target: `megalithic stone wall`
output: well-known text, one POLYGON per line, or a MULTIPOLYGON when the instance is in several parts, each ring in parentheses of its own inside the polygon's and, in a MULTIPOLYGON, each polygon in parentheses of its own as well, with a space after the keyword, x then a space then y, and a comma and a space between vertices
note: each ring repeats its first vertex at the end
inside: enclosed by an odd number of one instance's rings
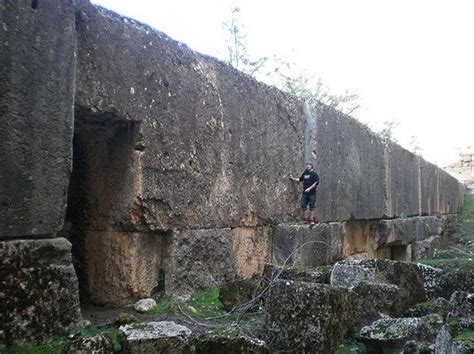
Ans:
MULTIPOLYGON (((86 204, 71 193, 70 204, 87 205, 81 233, 85 235, 108 230, 111 241, 121 244, 128 233, 154 235, 162 240, 163 255, 157 267, 165 274, 165 290, 177 294, 187 294, 194 289, 182 274, 192 274, 187 256, 195 259, 206 272, 206 277, 195 275, 194 290, 217 284, 217 280, 245 274, 246 278, 262 271, 261 262, 275 257, 273 253, 279 246, 270 247, 270 254, 257 255, 260 262, 251 270, 242 266, 240 250, 260 249, 267 250, 274 234, 256 229, 292 220, 298 215, 299 185, 288 181, 288 173, 299 175, 305 159, 314 159, 322 180, 318 193, 317 219, 321 222, 369 221, 458 212, 462 198, 458 182, 448 178, 443 185, 454 186, 443 194, 439 189, 439 176, 445 176, 435 168, 434 178, 423 160, 395 144, 382 141, 376 134, 352 118, 322 104, 303 101, 262 84, 215 59, 198 54, 150 27, 85 2, 80 5, 77 18, 78 52, 76 95, 76 150, 86 152, 75 158, 76 170, 85 171, 78 179, 73 172, 73 181, 86 181, 86 204), (246 228, 245 245, 231 236, 234 228, 246 228), (120 159, 109 151, 117 151, 118 141, 128 141, 131 148, 120 153, 120 159), (223 251, 213 253, 219 260, 209 258, 209 264, 205 264, 206 255, 214 247, 223 251), (182 252, 190 244, 207 244, 206 248, 192 246, 190 252, 182 252), (117 178, 105 183, 112 176, 127 176, 125 184, 117 178), (427 187, 423 180, 432 178, 436 183, 427 187), (120 135, 131 132, 128 140, 120 135), (222 250, 235 250, 228 254, 222 250)), ((390 245, 380 245, 374 240, 376 227, 350 223, 333 226, 341 231, 343 249, 358 253, 363 247, 348 244, 362 231, 371 247, 367 255, 391 257, 393 248, 407 243, 395 240, 390 245)), ((125 279, 127 273, 112 261, 95 268, 98 243, 81 242, 81 255, 84 265, 82 272, 87 284, 115 272, 125 279)), ((136 289, 152 289, 142 284, 127 289, 124 282, 114 282, 112 291, 86 289, 98 303, 124 304, 124 299, 136 297, 136 289)), ((338 257, 346 255, 342 250, 333 251, 338 257)), ((412 225, 418 220, 411 220, 401 224, 412 225)), ((130 273, 130 283, 136 283, 135 277, 130 273)), ((104 245, 103 252, 114 252, 104 245)), ((70 221, 75 229, 75 216, 70 221)), ((391 228, 401 229, 398 223, 391 228)))
POLYGON ((72 163, 73 112, 76 42, 74 1, 63 0, 19 1, 6 0, 0 2, 0 316, 0 332, 6 341, 37 339, 54 334, 80 319, 78 285, 71 259, 71 244, 63 238, 54 238, 62 227, 66 208, 66 197, 72 163))
MULTIPOLYGON (((374 133, 350 117, 322 104, 304 101, 267 86, 213 58, 198 54, 154 29, 83 1, 7 1, 0 4, 0 64, 0 149, 0 230, 1 274, 11 275, 2 284, 11 293, 17 278, 26 288, 39 285, 20 270, 25 263, 41 277, 48 277, 58 263, 63 271, 58 277, 58 286, 73 298, 68 315, 55 314, 53 324, 46 330, 33 326, 47 316, 42 305, 24 322, 29 303, 18 301, 1 304, 0 316, 10 319, 1 328, 11 340, 17 333, 26 338, 39 338, 78 319, 77 280, 71 270, 69 241, 54 238, 59 235, 69 238, 83 298, 104 305, 124 305, 159 290, 183 296, 237 277, 248 278, 262 273, 264 262, 292 258, 295 264, 318 264, 357 254, 372 257, 401 258, 431 247, 415 243, 442 236, 442 223, 450 227, 463 202, 463 187, 453 177, 395 144, 383 142, 374 133), (288 174, 299 175, 307 158, 314 160, 321 177, 316 218, 322 222, 313 232, 304 227, 277 226, 297 217, 301 186, 288 180, 288 174), (304 242, 313 245, 294 254, 288 249, 304 242), (53 238, 49 240, 11 241, 24 238, 53 238), (321 261, 313 258, 320 253, 321 261)), ((49 299, 37 298, 37 304, 49 304, 49 299)))

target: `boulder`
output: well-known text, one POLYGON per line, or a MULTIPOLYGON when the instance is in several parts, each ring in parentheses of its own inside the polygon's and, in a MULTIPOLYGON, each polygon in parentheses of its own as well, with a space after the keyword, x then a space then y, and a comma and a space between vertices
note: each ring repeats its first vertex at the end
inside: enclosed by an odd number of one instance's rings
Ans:
POLYGON ((149 312, 152 308, 156 306, 156 302, 155 300, 151 298, 146 298, 148 299, 142 299, 135 303, 134 308, 137 312, 141 313, 145 313, 149 312))
POLYGON ((394 353, 401 352, 405 346, 409 341, 416 341, 417 344, 425 344, 434 342, 443 323, 441 317, 437 315, 431 315, 419 318, 389 318, 377 320, 370 325, 362 328, 359 333, 358 338, 366 344, 368 352, 387 353, 394 353))
POLYGON ((71 258, 71 245, 66 239, 57 238, 45 240, 21 240, 0 242, 0 319, 0 330, 3 331, 7 342, 39 340, 63 332, 65 328, 81 320, 79 299, 78 282, 71 258))
POLYGON ((66 344, 62 351, 62 354, 110 354, 114 353, 113 347, 111 342, 109 338, 101 333, 97 335, 92 337, 87 337, 79 338, 70 342, 66 344))
POLYGON ((399 287, 395 285, 380 283, 361 282, 352 288, 352 292, 354 307, 354 312, 357 316, 353 319, 356 332, 360 326, 365 325, 381 317, 389 315, 398 311, 393 309, 397 302, 400 292, 399 287))
POLYGON ((452 294, 449 302, 451 310, 447 316, 447 320, 458 319, 462 317, 469 317, 474 316, 474 294, 461 291, 457 291, 452 294))
POLYGON ((331 274, 331 285, 349 287, 353 287, 363 281, 379 283, 393 284, 399 287, 399 295, 396 300, 391 309, 393 314, 402 314, 413 305, 425 299, 424 286, 422 275, 416 264, 411 263, 386 260, 362 260, 360 261, 341 261, 335 264, 331 274))
POLYGON ((133 324, 129 324, 119 327, 119 338, 122 348, 123 353, 151 353, 160 352, 187 353, 189 349, 188 346, 191 334, 191 330, 184 326, 175 323, 171 321, 163 321, 159 322, 153 322, 133 324))
POLYGON ((447 316, 451 309, 451 306, 449 301, 441 297, 424 302, 418 303, 412 308, 407 311, 406 315, 410 317, 419 317, 426 316, 432 314, 438 314, 441 318, 446 319, 447 316))
POLYGON ((287 351, 325 353, 331 353, 336 350, 353 323, 353 308, 351 295, 348 289, 321 284, 278 280, 272 286, 266 299, 265 310, 266 341, 269 345, 271 351, 287 351))
POLYGON ((440 293, 440 282, 445 272, 441 269, 426 265, 418 263, 417 267, 421 274, 423 279, 423 285, 425 293, 427 299, 433 299, 437 297, 440 293))
POLYGON ((238 332, 228 334, 224 333, 220 334, 208 333, 195 336, 192 341, 193 352, 199 354, 219 354, 223 353, 238 354, 266 354, 270 352, 264 341, 248 337, 238 332))

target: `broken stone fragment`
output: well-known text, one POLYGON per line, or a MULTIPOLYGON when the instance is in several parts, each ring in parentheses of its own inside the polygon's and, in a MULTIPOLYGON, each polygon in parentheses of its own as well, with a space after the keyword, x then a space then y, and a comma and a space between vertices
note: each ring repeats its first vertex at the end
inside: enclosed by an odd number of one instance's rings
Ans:
POLYGON ((62 351, 63 354, 88 354, 92 353, 95 354, 110 354, 114 353, 113 347, 108 337, 103 334, 99 334, 92 337, 87 337, 79 338, 70 342, 66 344, 62 351))
POLYGON ((242 353, 262 354, 271 353, 264 341, 249 337, 244 335, 238 331, 239 332, 226 334, 227 333, 217 334, 208 333, 196 336, 192 341, 192 345, 191 347, 195 353, 202 354, 210 354, 233 353, 238 354, 242 353))
POLYGON ((335 264, 331 274, 331 285, 349 287, 353 287, 364 281, 374 283, 379 283, 392 284, 399 287, 399 294, 391 308, 391 312, 395 315, 401 315, 411 307, 425 299, 425 295, 423 278, 421 272, 415 263, 413 263, 384 260, 379 260, 341 261, 335 264))
POLYGON ((397 308, 393 309, 397 302, 400 292, 399 287, 395 285, 380 283, 361 282, 354 287, 353 286, 352 292, 354 307, 354 313, 356 314, 354 326, 359 329, 361 325, 365 325, 374 320, 397 312, 397 308))
POLYGON ((377 320, 370 325, 363 327, 360 331, 358 336, 367 346, 368 352, 387 353, 392 353, 401 352, 405 346, 409 341, 414 341, 418 344, 429 344, 434 342, 443 323, 442 318, 438 315, 431 315, 419 318, 389 318, 377 320))
POLYGON ((265 310, 266 341, 269 345, 271 351, 284 351, 322 353, 333 353, 338 347, 353 323, 353 307, 351 294, 349 289, 322 284, 302 282, 295 282, 287 280, 277 280, 271 288, 266 299, 265 310))
POLYGON ((186 327, 171 321, 163 321, 161 322, 152 322, 126 325, 119 327, 119 338, 122 348, 123 353, 145 353, 164 352, 183 353, 187 352, 187 347, 192 331, 186 327))
POLYGON ((447 321, 451 320, 456 319, 463 317, 469 317, 474 316, 474 294, 461 291, 455 291, 452 295, 450 299, 450 303, 451 309, 447 316, 447 321))
POLYGON ((146 298, 148 299, 142 299, 136 302, 134 306, 134 308, 137 312, 141 313, 145 313, 149 312, 152 308, 156 306, 156 302, 155 300, 151 298, 146 298))

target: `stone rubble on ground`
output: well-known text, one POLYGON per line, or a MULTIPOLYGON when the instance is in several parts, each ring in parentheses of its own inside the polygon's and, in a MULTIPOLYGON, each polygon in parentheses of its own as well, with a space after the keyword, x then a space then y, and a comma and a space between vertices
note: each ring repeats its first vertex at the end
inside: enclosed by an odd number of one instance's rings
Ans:
POLYGON ((191 333, 190 329, 184 326, 171 321, 163 321, 159 322, 152 322, 126 325, 119 327, 119 339, 124 353, 150 353, 170 350, 176 352, 180 352, 185 350, 188 344, 191 333))
POLYGON ((146 298, 148 299, 142 299, 136 302, 134 306, 134 309, 139 313, 145 313, 149 312, 152 308, 156 306, 156 302, 155 300, 151 298, 146 298))

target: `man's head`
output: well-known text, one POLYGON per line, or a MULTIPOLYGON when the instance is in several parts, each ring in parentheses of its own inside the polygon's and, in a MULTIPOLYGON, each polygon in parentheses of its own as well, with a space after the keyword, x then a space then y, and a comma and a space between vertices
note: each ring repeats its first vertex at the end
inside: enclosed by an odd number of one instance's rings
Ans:
POLYGON ((313 164, 310 162, 306 162, 305 167, 305 169, 309 172, 311 172, 313 169, 313 164))

